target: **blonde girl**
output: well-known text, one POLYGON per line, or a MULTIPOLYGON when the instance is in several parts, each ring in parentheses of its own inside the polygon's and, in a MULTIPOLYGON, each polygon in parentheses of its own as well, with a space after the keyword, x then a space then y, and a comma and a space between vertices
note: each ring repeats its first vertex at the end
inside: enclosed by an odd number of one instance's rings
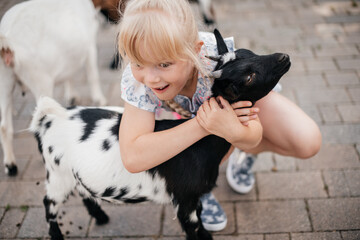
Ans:
MULTIPOLYGON (((249 101, 238 102, 231 105, 221 97, 217 99, 210 98, 213 79, 209 78, 209 74, 214 67, 214 63, 206 59, 203 55, 217 55, 216 43, 211 33, 199 33, 189 3, 185 0, 137 0, 130 1, 124 12, 118 37, 119 53, 130 62, 124 70, 121 84, 125 110, 121 122, 119 139, 123 164, 127 170, 134 173, 150 169, 166 161, 207 135, 214 134, 223 137, 235 147, 255 154, 264 151, 273 151, 281 154, 299 157, 308 157, 316 153, 320 145, 320 135, 316 124, 294 104, 277 93, 270 94, 253 107, 249 101), (178 126, 161 132, 154 132, 156 110, 170 107, 193 118, 178 126)), ((226 216, 214 196, 210 194, 202 198, 204 209, 201 216, 206 230, 222 230, 226 225, 226 216), (215 208, 219 211, 209 211, 215 208)), ((225 40, 230 50, 234 50, 232 38, 225 40)))

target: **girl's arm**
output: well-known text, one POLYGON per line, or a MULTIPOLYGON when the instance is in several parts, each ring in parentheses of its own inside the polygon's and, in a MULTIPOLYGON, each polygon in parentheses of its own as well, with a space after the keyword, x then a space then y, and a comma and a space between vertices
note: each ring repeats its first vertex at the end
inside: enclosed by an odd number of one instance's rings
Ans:
MULTIPOLYGON (((244 116, 238 117, 232 106, 225 100, 221 97, 219 97, 221 107, 214 97, 204 103, 199 110, 196 117, 200 125, 210 133, 224 138, 234 146, 243 150, 254 148, 258 145, 262 138, 262 127, 259 120, 256 115, 252 115, 248 116, 244 116)), ((252 110, 241 110, 244 111, 254 111, 253 107, 252 110)), ((236 104, 241 104, 240 102, 236 104)))
POLYGON ((119 133, 119 142, 121 151, 121 158, 126 169, 132 173, 144 171, 154 167, 173 157, 208 134, 199 124, 196 119, 191 119, 180 125, 164 131, 154 132, 155 121, 155 117, 154 113, 143 110, 131 105, 132 104, 125 103, 125 110, 121 121, 119 133))

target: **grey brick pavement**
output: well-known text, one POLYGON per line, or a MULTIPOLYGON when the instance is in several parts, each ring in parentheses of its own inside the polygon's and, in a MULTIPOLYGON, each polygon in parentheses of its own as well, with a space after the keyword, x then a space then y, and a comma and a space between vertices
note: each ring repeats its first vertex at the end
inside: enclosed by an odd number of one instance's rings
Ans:
MULTIPOLYGON (((290 71, 282 80, 283 94, 298 104, 320 125, 324 143, 319 154, 306 161, 269 153, 261 154, 256 164, 256 186, 248 195, 236 195, 227 185, 224 172, 225 166, 221 166, 218 187, 214 192, 227 213, 229 220, 227 227, 222 231, 214 234, 215 239, 230 240, 291 240, 351 240, 360 239, 360 53, 360 2, 339 0, 214 0, 218 25, 224 36, 234 36, 238 47, 251 48, 255 53, 287 52, 291 56, 293 65, 290 71)), ((5 176, 2 164, 0 168, 0 239, 31 239, 48 238, 42 201, 44 190, 44 173, 41 158, 37 152, 36 144, 32 136, 21 130, 28 126, 35 103, 31 94, 21 97, 17 88, 14 95, 15 102, 14 121, 16 134, 14 140, 20 175, 12 178, 5 176)), ((61 209, 60 219, 62 232, 70 239, 139 239, 143 240, 158 239, 181 239, 184 235, 177 222, 173 220, 174 213, 171 206, 161 206, 150 203, 118 206, 103 204, 111 219, 108 225, 96 226, 77 197, 72 197, 61 209)), ((114 50, 115 27, 103 24, 99 36, 99 62, 102 85, 111 105, 120 105, 120 72, 107 69, 114 50)), ((85 104, 89 103, 88 89, 84 81, 78 81, 77 86, 85 104)), ((11 6, 21 0, 0 0, 0 17, 11 6)), ((63 86, 56 87, 56 98, 62 102, 63 86)))

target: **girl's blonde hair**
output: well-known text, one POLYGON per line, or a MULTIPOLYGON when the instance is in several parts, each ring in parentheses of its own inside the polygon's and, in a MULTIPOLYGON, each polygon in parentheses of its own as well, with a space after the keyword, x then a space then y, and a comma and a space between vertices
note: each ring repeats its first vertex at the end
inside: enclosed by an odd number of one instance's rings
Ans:
MULTIPOLYGON (((118 50, 122 57, 136 63, 143 64, 149 59, 144 59, 140 46, 147 48, 147 53, 151 53, 151 60, 157 62, 168 60, 181 60, 185 61, 189 60, 193 62, 196 69, 204 76, 209 76, 201 62, 197 52, 196 46, 199 41, 197 24, 190 5, 187 0, 134 0, 128 2, 122 17, 120 24, 120 31, 118 35, 118 50)), ((169 107, 185 117, 192 116, 189 112, 183 109, 173 100, 165 102, 169 107)))
POLYGON ((195 66, 203 75, 208 75, 203 67, 196 51, 196 45, 199 41, 197 24, 190 5, 187 0, 134 0, 129 2, 123 14, 122 20, 120 23, 120 31, 118 35, 118 48, 121 55, 133 62, 143 64, 148 60, 143 58, 144 54, 140 52, 141 50, 140 46, 147 48, 147 53, 151 53, 151 60, 155 61, 172 60, 189 60, 193 62, 195 66))

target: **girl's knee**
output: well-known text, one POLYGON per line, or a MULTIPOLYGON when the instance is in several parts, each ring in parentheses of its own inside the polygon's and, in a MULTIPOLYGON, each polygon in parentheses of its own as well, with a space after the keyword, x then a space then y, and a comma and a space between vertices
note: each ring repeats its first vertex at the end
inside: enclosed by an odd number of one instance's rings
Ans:
POLYGON ((319 151, 321 147, 322 139, 321 134, 319 129, 316 125, 315 128, 311 129, 305 133, 299 135, 296 142, 295 152, 295 156, 298 158, 303 159, 307 159, 317 154, 319 151))

